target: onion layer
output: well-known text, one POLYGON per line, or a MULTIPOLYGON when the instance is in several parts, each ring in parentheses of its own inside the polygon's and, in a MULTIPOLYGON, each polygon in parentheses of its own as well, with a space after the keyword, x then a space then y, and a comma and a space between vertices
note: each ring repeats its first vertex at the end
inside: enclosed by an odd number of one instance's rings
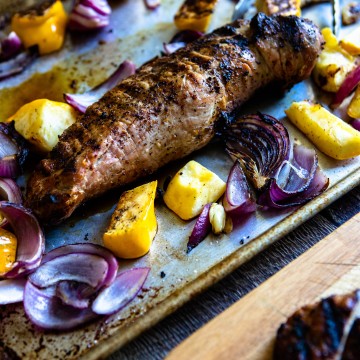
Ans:
POLYGON ((13 279, 1 280, 0 283, 0 305, 4 305, 23 301, 26 279, 21 278, 19 279, 13 279))
POLYGON ((226 212, 233 220, 244 214, 249 213, 256 211, 256 204, 255 200, 252 195, 249 187, 244 173, 241 167, 239 160, 236 160, 230 171, 227 181, 225 195, 223 199, 223 205, 226 212))
POLYGON ((131 75, 135 73, 136 68, 135 64, 127 60, 120 64, 118 68, 109 78, 99 85, 91 90, 86 92, 82 94, 64 94, 64 100, 70 105, 80 112, 85 113, 87 107, 91 105, 100 99, 106 92, 114 87, 123 80, 131 75))
POLYGON ((258 114, 244 116, 239 118, 225 130, 226 150, 233 159, 239 159, 247 178, 252 182, 256 189, 262 189, 277 170, 283 161, 288 158, 290 149, 290 141, 287 129, 276 119, 268 115, 258 113, 258 114))
POLYGON ((209 215, 210 208, 212 204, 210 203, 204 206, 195 224, 187 244, 187 253, 188 253, 194 248, 201 242, 202 242, 210 231, 211 229, 211 225, 209 215))
POLYGON ((143 267, 145 268, 136 268, 125 271, 119 274, 111 285, 103 289, 94 301, 92 305, 92 310, 96 313, 102 315, 109 315, 120 310, 126 306, 129 302, 133 300, 140 290, 145 282, 151 268, 143 267))
POLYGON ((345 98, 349 96, 359 83, 360 81, 360 65, 358 65, 345 79, 343 83, 340 87, 335 96, 331 105, 332 108, 336 108, 341 105, 341 104, 345 98))
POLYGON ((0 56, 0 61, 8 60, 9 59, 16 55, 20 52, 22 47, 22 43, 20 39, 17 34, 13 31, 11 32, 10 32, 8 36, 3 39, 2 39, 0 47, 1 51, 0 56))
POLYGON ((45 239, 43 233, 37 220, 31 212, 20 205, 2 201, 0 203, 0 212, 7 220, 10 224, 14 233, 17 238, 18 242, 16 261, 13 265, 12 269, 5 274, 5 278, 15 278, 20 276, 24 276, 39 266, 44 251, 45 243, 45 239))
POLYGON ((75 30, 82 31, 100 29, 110 24, 110 20, 111 8, 106 0, 78 0, 75 5, 71 13, 70 13, 68 26, 71 30, 75 30))
POLYGON ((185 46, 189 43, 196 40, 204 35, 203 33, 195 30, 183 30, 174 35, 174 36, 170 41, 169 43, 164 43, 163 45, 165 54, 170 54, 181 48, 185 46))
POLYGON ((154 10, 158 7, 160 6, 161 2, 161 0, 144 0, 144 2, 146 6, 149 10, 154 10))

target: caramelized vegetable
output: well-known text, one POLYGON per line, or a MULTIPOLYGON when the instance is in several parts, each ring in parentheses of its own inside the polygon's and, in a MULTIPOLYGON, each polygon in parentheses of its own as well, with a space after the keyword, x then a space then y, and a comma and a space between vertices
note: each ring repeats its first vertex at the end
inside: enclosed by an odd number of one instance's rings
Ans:
POLYGON ((324 153, 331 157, 339 160, 348 159, 360 155, 360 133, 352 127, 328 111, 319 104, 315 104, 305 101, 291 103, 290 107, 285 112, 292 123, 296 126, 324 153))
POLYGON ((11 233, 7 231, 0 227, 0 275, 4 274, 10 270, 12 266, 16 259, 17 241, 16 236, 11 233))
POLYGON ((8 119, 8 121, 15 121, 15 129, 26 139, 40 152, 48 152, 57 144, 59 135, 68 127, 76 121, 77 112, 71 106, 65 103, 52 101, 45 99, 38 99, 22 106, 15 114, 8 119))
POLYGON ((181 218, 184 220, 189 220, 200 214, 203 208, 206 204, 214 202, 220 198, 225 191, 226 185, 224 181, 222 180, 214 173, 195 161, 189 161, 183 168, 178 171, 169 184, 164 195, 164 200, 167 206, 181 218))
POLYGON ((210 23, 214 10, 217 0, 185 0, 175 15, 174 20, 176 27, 181 30, 196 30, 202 32, 206 32, 210 23))
POLYGON ((292 15, 301 16, 301 0, 256 0, 256 7, 258 11, 263 12, 268 15, 276 14, 280 14, 285 16, 292 15))
POLYGON ((157 223, 154 208, 154 203, 157 185, 157 181, 153 181, 123 193, 113 214, 111 220, 109 227, 103 237, 104 246, 109 249, 117 256, 121 258, 136 258, 145 255, 149 250, 152 242, 156 234, 157 228, 157 223))
POLYGON ((355 56, 360 55, 360 26, 357 26, 354 30, 342 38, 342 39, 339 43, 339 45, 349 53, 355 56))
POLYGON ((61 48, 64 41, 67 18, 64 8, 61 1, 57 0, 58 1, 48 1, 43 4, 40 7, 34 8, 24 13, 18 13, 13 16, 11 23, 12 28, 20 38, 26 48, 36 45, 38 46, 40 54, 48 54, 61 48))

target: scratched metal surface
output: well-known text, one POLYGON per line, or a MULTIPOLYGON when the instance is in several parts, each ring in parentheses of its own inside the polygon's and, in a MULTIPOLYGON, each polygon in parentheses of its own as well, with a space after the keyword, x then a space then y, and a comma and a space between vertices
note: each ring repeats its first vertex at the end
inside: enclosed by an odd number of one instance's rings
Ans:
MULTIPOLYGON (((44 333, 34 328, 24 316, 22 305, 11 305, 0 309, 0 338, 5 347, 12 348, 22 359, 68 359, 82 357, 89 359, 96 359, 107 355, 174 310, 194 295, 219 279, 316 213, 350 189, 360 183, 360 157, 347 161, 334 161, 318 152, 320 165, 330 178, 331 186, 327 192, 302 208, 278 212, 258 212, 243 221, 242 226, 233 231, 230 235, 210 236, 188 255, 185 253, 187 240, 195 221, 183 222, 161 204, 156 205, 158 232, 149 253, 140 259, 133 261, 120 261, 120 269, 146 265, 151 267, 151 272, 141 293, 129 306, 113 316, 101 319, 80 329, 65 333, 44 333), (161 271, 165 273, 165 278, 160 276, 161 271)), ((68 37, 65 48, 58 54, 42 58, 24 73, 0 85, 0 103, 2 89, 15 87, 25 82, 37 71, 45 72, 56 66, 78 60, 80 69, 86 69, 78 88, 90 87, 93 76, 106 76, 113 67, 113 62, 118 63, 127 58, 133 60, 139 65, 161 52, 163 41, 169 40, 175 31, 172 18, 181 1, 163 1, 162 5, 155 13, 145 10, 142 0, 112 2, 113 10, 111 28, 83 40, 68 37)), ((79 242, 101 243, 102 234, 106 228, 120 191, 115 191, 81 208, 70 220, 60 226, 46 229, 46 251, 61 245, 79 242)), ((275 98, 267 94, 261 95, 242 108, 244 113, 259 110, 283 119, 284 111, 292 101, 306 99, 320 99, 309 80, 295 86, 283 96, 275 98)), ((154 176, 161 184, 165 177, 179 169, 189 158, 198 160, 225 180, 232 162, 216 142, 186 159, 169 166, 154 176)), ((222 25, 230 19, 233 6, 231 0, 219 0, 212 28, 222 25)), ((309 9, 305 14, 322 26, 329 24, 330 7, 325 4, 309 9)), ((311 146, 309 142, 284 119, 295 141, 311 146)))

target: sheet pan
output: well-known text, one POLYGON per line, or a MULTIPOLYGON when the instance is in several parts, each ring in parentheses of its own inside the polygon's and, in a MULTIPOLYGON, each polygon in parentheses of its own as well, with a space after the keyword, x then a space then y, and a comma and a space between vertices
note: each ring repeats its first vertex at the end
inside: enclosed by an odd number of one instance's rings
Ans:
MULTIPOLYGON (((124 269, 136 266, 151 266, 151 272, 143 290, 130 305, 118 313, 77 330, 65 333, 44 333, 35 329, 25 317, 22 305, 10 305, 0 309, 0 338, 5 346, 12 349, 23 359, 69 359, 82 357, 88 359, 103 358, 170 313, 192 297, 224 276, 360 183, 360 158, 344 161, 335 161, 318 152, 320 165, 330 179, 330 187, 325 193, 304 206, 295 210, 259 212, 243 220, 243 225, 228 235, 211 235, 189 254, 186 254, 186 244, 194 223, 182 221, 160 203, 156 205, 158 232, 150 251, 145 257, 132 261, 120 260, 120 268, 124 269)), ((146 10, 142 0, 111 2, 113 13, 110 27, 99 33, 82 37, 68 36, 64 49, 59 53, 40 59, 23 74, 0 84, 1 119, 9 115, 19 105, 43 94, 59 100, 70 87, 81 92, 96 84, 113 71, 116 65, 126 59, 131 59, 138 65, 161 53, 163 42, 168 41, 176 31, 172 19, 181 1, 162 1, 161 7, 153 12, 146 10), (34 84, 38 87, 38 92, 33 95, 34 84)), ((81 208, 71 219, 59 226, 46 229, 46 251, 65 244, 81 242, 101 243, 101 239, 122 190, 117 190, 81 208)), ((275 96, 264 94, 258 96, 243 107, 243 113, 261 111, 282 119, 297 142, 312 146, 307 139, 286 121, 284 111, 292 101, 307 99, 327 101, 326 97, 318 92, 310 81, 303 81, 284 94, 275 96)), ((215 142, 185 159, 169 165, 153 176, 162 184, 165 178, 176 171, 190 159, 195 159, 216 173, 225 180, 232 163, 219 144, 215 142)), ((330 25, 330 4, 321 4, 308 9, 304 14, 321 26, 330 25)), ((229 0, 220 0, 211 27, 215 28, 230 21, 234 3, 229 0)), ((25 176, 19 182, 25 184, 25 176)))

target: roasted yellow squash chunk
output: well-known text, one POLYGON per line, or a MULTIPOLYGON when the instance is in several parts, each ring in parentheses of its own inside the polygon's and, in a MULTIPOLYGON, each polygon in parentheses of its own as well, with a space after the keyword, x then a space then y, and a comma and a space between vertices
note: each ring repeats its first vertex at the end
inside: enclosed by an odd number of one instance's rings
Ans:
POLYGON ((347 109, 347 113, 350 117, 355 118, 360 118, 360 86, 358 85, 353 97, 347 109))
POLYGON ((346 50, 350 54, 355 56, 360 55, 360 26, 357 26, 354 30, 342 38, 339 43, 342 48, 346 50))
POLYGON ((40 152, 48 152, 57 144, 59 135, 61 135, 64 130, 76 121, 77 113, 71 106, 65 103, 52 101, 45 99, 38 99, 24 105, 13 115, 6 121, 15 121, 15 129, 34 146, 34 148, 40 152))
POLYGON ((181 30, 196 30, 201 32, 205 32, 208 28, 211 21, 214 10, 217 0, 185 0, 175 15, 174 20, 176 27, 181 30))
POLYGON ((157 181, 153 181, 130 190, 123 193, 113 214, 108 229, 103 236, 103 240, 104 246, 111 250, 117 257, 129 259, 141 257, 146 254, 149 250, 157 230, 157 223, 154 206, 154 202, 156 194, 157 181))
POLYGON ((11 233, 7 231, 0 227, 0 275, 1 275, 11 270, 12 266, 16 259, 17 242, 17 238, 11 233))
POLYGON ((181 218, 184 220, 189 220, 200 214, 204 205, 218 200, 224 193, 226 185, 224 181, 222 180, 214 173, 195 161, 189 161, 183 168, 178 171, 169 184, 164 195, 164 200, 167 206, 181 218))
POLYGON ((348 159, 360 155, 360 132, 356 130, 351 126, 331 113, 320 105, 305 101, 291 103, 290 107, 285 112, 291 122, 303 132, 313 143, 317 147, 324 153, 333 158, 340 160, 348 159))
POLYGON ((301 16, 301 0, 257 0, 255 4, 258 11, 263 12, 268 15, 276 14, 280 14, 285 16, 292 15, 301 16))

